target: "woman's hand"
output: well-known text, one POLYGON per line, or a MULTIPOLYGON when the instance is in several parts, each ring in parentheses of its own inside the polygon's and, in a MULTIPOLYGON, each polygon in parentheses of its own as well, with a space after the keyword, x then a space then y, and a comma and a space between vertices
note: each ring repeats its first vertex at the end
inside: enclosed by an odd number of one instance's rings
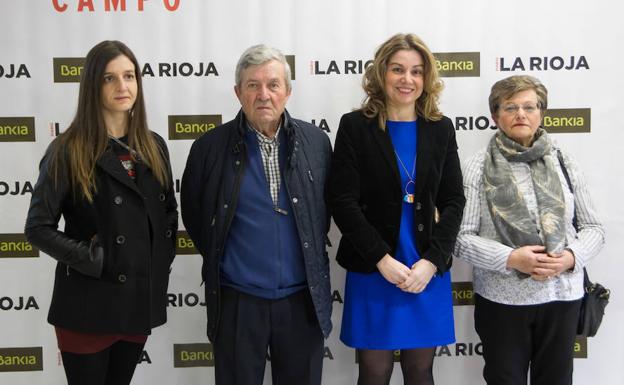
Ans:
POLYGON ((535 269, 531 277, 537 280, 544 280, 553 276, 557 276, 566 271, 574 268, 575 264, 575 258, 573 254, 570 250, 565 249, 560 253, 550 253, 537 257, 539 264, 535 269))
POLYGON ((544 280, 553 276, 557 276, 563 272, 574 267, 575 261, 574 255, 568 250, 565 250, 561 253, 554 254, 554 253, 549 254, 545 252, 545 247, 540 245, 530 245, 515 249, 510 254, 507 263, 507 267, 515 269, 519 271, 530 275, 534 280, 544 280))
POLYGON ((389 282, 396 285, 403 283, 407 279, 410 274, 410 269, 405 265, 394 258, 387 253, 376 265, 378 269, 384 278, 389 282))
POLYGON ((437 270, 437 267, 429 261, 425 259, 421 259, 413 264, 408 278, 402 283, 396 286, 406 292, 415 293, 419 293, 424 290, 437 270))
MULTIPOLYGON (((545 247, 541 245, 528 245, 513 250, 510 254, 507 261, 507 267, 511 268, 530 275, 536 274, 535 270, 540 264, 538 257, 547 255, 545 251, 545 247)), ((554 275, 554 272, 550 273, 554 275)))

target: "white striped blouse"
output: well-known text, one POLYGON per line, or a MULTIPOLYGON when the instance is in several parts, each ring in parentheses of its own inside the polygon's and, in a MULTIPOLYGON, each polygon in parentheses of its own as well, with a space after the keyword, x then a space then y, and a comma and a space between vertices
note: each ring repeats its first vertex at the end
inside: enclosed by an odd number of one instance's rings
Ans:
MULTIPOLYGON (((566 247, 574 252, 576 264, 573 270, 544 281, 537 281, 530 278, 520 278, 513 270, 506 267, 508 257, 513 249, 501 243, 493 224, 483 190, 483 174, 485 150, 480 151, 465 162, 463 169, 464 187, 466 199, 466 204, 460 229, 454 252, 454 256, 473 265, 473 283, 475 293, 495 302, 512 305, 531 305, 557 301, 577 300, 583 296, 583 267, 598 254, 604 243, 604 229, 597 216, 590 198, 586 183, 575 162, 562 151, 565 166, 571 179, 574 195, 571 192, 559 165, 556 147, 546 156, 555 165, 561 181, 566 203, 566 247), (575 229, 572 222, 576 207, 578 233, 575 229)), ((537 220, 537 205, 529 167, 526 163, 510 162, 514 178, 532 216, 536 222, 536 226, 541 227, 537 220)))

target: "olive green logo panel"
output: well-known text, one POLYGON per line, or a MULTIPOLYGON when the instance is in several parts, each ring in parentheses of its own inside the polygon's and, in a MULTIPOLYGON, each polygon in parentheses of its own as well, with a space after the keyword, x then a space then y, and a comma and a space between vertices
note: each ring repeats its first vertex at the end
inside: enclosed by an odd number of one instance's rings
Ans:
POLYGON ((295 59, 295 55, 285 55, 286 60, 291 70, 291 80, 295 80, 296 78, 296 72, 295 59))
POLYGON ((168 122, 169 140, 192 140, 196 139, 207 132, 222 124, 222 115, 170 115, 168 118, 168 122))
POLYGON ((0 142, 35 142, 35 117, 0 117, 0 142))
POLYGON ((26 239, 25 234, 0 234, 0 258, 20 258, 39 257, 39 250, 31 245, 26 239))
POLYGON ((591 108, 575 108, 573 109, 548 109, 545 113, 543 121, 543 127, 550 133, 587 133, 591 132, 591 108))
POLYGON ((574 345, 574 358, 587 358, 588 356, 587 343, 587 337, 585 337, 577 336, 574 345))
POLYGON ((448 53, 434 53, 437 68, 440 76, 443 77, 480 77, 480 52, 450 52, 448 53))
POLYGON ((209 367, 214 366, 214 358, 212 345, 208 343, 194 343, 190 344, 174 344, 174 367, 209 367))
POLYGON ((176 241, 176 255, 190 255, 199 254, 198 250, 196 249, 192 240, 186 231, 178 231, 176 241))
POLYGON ((469 282, 452 282, 452 287, 453 305, 456 306, 474 305, 473 283, 468 281, 469 282))
POLYGON ((85 61, 85 58, 53 58, 53 67, 54 83, 79 83, 81 79, 81 76, 85 61))
POLYGON ((34 371, 39 371, 43 370, 42 347, 20 347, 18 348, 0 348, 0 372, 34 371))

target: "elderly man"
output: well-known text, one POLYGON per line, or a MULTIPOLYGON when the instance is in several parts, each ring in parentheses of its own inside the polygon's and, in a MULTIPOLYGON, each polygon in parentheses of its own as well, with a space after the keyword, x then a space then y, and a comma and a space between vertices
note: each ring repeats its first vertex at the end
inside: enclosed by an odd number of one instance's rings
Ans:
POLYGON ((271 359, 273 385, 320 384, 321 379, 324 339, 330 332, 331 298, 326 243, 329 218, 323 195, 331 154, 329 139, 319 128, 290 116, 284 107, 291 93, 290 68, 281 51, 258 44, 245 51, 237 64, 235 92, 242 107, 235 119, 215 128, 195 141, 191 148, 182 180, 181 199, 182 218, 187 231, 203 257, 202 275, 205 282, 209 340, 214 344, 216 385, 245 385, 262 384, 268 351, 271 359))

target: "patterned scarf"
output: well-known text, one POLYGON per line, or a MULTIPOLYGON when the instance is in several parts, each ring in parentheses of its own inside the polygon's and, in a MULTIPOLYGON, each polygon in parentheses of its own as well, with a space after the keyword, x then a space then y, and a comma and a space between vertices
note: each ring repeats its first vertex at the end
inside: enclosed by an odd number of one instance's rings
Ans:
POLYGON ((560 252, 565 245, 565 225, 564 221, 565 205, 561 183, 552 160, 544 156, 551 151, 552 144, 545 130, 539 128, 535 135, 535 139, 532 147, 524 147, 511 139, 499 130, 492 138, 489 144, 484 165, 484 185, 486 197, 493 222, 497 232, 503 244, 516 248, 528 245, 544 245, 547 252, 560 252), (543 241, 539 234, 534 221, 516 184, 509 162, 523 162, 528 164, 530 171, 536 197, 543 241))

